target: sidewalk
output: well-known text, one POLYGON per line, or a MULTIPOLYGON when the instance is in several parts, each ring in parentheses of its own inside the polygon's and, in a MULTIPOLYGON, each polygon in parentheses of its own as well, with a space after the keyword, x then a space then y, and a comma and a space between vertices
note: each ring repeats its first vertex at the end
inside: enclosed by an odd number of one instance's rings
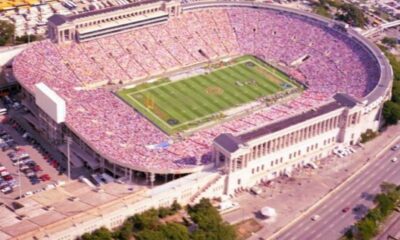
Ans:
POLYGON ((396 212, 393 212, 392 216, 389 217, 382 227, 381 232, 374 238, 377 240, 385 240, 390 239, 389 236, 400 238, 400 213, 396 212))

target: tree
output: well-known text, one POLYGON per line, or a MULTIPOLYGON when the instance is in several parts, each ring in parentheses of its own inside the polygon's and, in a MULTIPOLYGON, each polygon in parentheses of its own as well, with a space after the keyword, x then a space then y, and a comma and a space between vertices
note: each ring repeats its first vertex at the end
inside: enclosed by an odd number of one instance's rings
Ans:
POLYGON ((176 212, 182 209, 182 207, 175 199, 171 206, 172 211, 176 212))
POLYGON ((392 98, 391 100, 396 103, 399 104, 400 104, 400 81, 394 81, 393 83, 392 94, 392 98))
POLYGON ((86 233, 80 238, 83 240, 112 240, 112 234, 107 228, 103 227, 100 228, 96 230, 92 233, 86 233))
POLYGON ((160 231, 162 232, 165 239, 172 240, 188 240, 190 239, 190 235, 188 229, 184 226, 180 224, 174 223, 168 223, 170 224, 163 225, 160 227, 160 231))
POLYGON ((11 41, 15 33, 15 25, 7 21, 1 20, 0 21, 0 46, 4 46, 5 45, 11 41))
POLYGON ((134 228, 135 229, 139 231, 146 229, 150 229, 152 230, 157 228, 160 223, 159 222, 158 211, 154 209, 150 209, 150 210, 144 212, 140 214, 135 215, 129 219, 132 223, 134 228))
POLYGON ((167 216, 172 214, 171 210, 168 208, 164 207, 160 207, 158 210, 158 214, 159 218, 165 218, 167 216))
POLYGON ((352 4, 346 3, 343 4, 339 6, 339 13, 336 15, 338 19, 347 23, 353 26, 360 27, 364 27, 367 21, 367 19, 364 15, 361 9, 352 4))
POLYGON ((132 234, 133 228, 133 224, 129 221, 125 221, 122 227, 114 234, 114 238, 120 240, 129 240, 132 238, 133 232, 132 234))
POLYGON ((201 199, 199 203, 194 206, 189 208, 188 212, 194 222, 198 225, 198 229, 194 233, 195 239, 201 240, 205 234, 205 239, 210 240, 217 240, 221 239, 228 240, 232 240, 236 239, 236 233, 233 227, 223 222, 223 221, 216 208, 212 206, 208 199, 201 199))
POLYGON ((329 6, 329 4, 324 0, 320 0, 320 1, 313 4, 314 10, 314 12, 320 15, 325 17, 330 18, 332 17, 330 13, 329 6))
POLYGON ((391 47, 395 47, 397 44, 397 39, 395 38, 389 37, 385 37, 382 39, 382 43, 383 43, 391 47))
POLYGON ((135 239, 138 240, 165 240, 166 238, 165 239, 161 231, 150 230, 146 229, 147 230, 140 231, 137 235, 136 233, 135 239))
POLYGON ((206 233, 202 230, 196 230, 196 231, 192 233, 191 238, 194 240, 207 240, 207 238, 206 233))
POLYGON ((16 37, 16 40, 17 44, 21 44, 31 42, 37 41, 42 39, 41 38, 39 35, 22 35, 24 36, 16 37))
POLYGON ((383 112, 383 116, 386 121, 387 124, 397 124, 397 123, 400 118, 400 105, 396 103, 391 101, 388 101, 384 103, 383 112))
POLYGON ((388 182, 384 182, 380 184, 381 191, 382 193, 387 194, 391 192, 396 191, 397 187, 396 184, 395 184, 388 182))
POLYGON ((91 234, 90 233, 86 233, 82 235, 81 238, 83 240, 91 240, 92 238, 91 234))
POLYGON ((366 218, 362 220, 357 224, 358 231, 355 237, 356 237, 356 239, 364 240, 368 240, 373 238, 376 234, 378 230, 378 228, 376 224, 373 220, 367 219, 366 218))
POLYGON ((379 209, 383 217, 385 217, 389 215, 391 213, 395 206, 393 201, 388 195, 384 194, 378 194, 375 199, 375 202, 377 202, 379 207, 379 209))

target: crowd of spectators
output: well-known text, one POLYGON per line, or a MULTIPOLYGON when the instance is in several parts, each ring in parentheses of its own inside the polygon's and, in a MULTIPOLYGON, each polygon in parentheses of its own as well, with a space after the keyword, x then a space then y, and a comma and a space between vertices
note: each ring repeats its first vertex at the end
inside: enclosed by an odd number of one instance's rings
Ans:
POLYGON ((95 151, 112 161, 143 169, 168 169, 173 170, 188 169, 211 161, 211 146, 213 138, 224 132, 241 132, 256 128, 275 120, 287 117, 323 103, 337 92, 344 92, 356 97, 363 97, 375 87, 379 78, 379 69, 373 57, 361 46, 352 40, 344 32, 339 32, 312 20, 277 11, 245 8, 225 8, 186 12, 169 20, 167 24, 150 26, 82 43, 72 43, 54 44, 48 40, 36 43, 17 56, 14 62, 14 74, 23 87, 33 92, 35 83, 44 82, 67 101, 67 126, 92 145, 95 151), (102 86, 111 83, 124 83, 218 58, 250 54, 280 66, 307 87, 300 97, 283 104, 274 105, 246 115, 194 133, 186 137, 168 136, 145 118, 102 86), (161 149, 147 147, 167 140, 171 146, 161 149))

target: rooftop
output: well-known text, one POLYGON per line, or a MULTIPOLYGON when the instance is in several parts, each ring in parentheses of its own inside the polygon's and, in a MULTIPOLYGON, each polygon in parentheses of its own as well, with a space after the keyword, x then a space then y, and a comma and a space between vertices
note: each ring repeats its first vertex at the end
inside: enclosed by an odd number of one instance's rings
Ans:
POLYGON ((65 23, 65 22, 72 21, 76 19, 97 15, 120 10, 139 6, 153 3, 160 2, 159 0, 142 0, 144 1, 140 1, 127 4, 123 5, 120 5, 113 7, 90 11, 72 15, 64 16, 65 15, 55 14, 47 20, 55 25, 61 25, 65 23))
POLYGON ((354 98, 345 94, 339 93, 333 96, 334 100, 328 103, 291 117, 286 118, 261 127, 251 131, 235 136, 229 133, 229 134, 224 133, 215 138, 213 141, 225 149, 229 152, 234 152, 239 149, 239 145, 241 144, 258 138, 284 129, 290 126, 296 125, 311 119, 328 113, 335 110, 345 107, 351 108, 360 103, 354 98))
POLYGON ((77 222, 86 218, 96 216, 89 213, 95 211, 99 213, 103 212, 108 213, 109 209, 123 202, 128 203, 136 200, 138 196, 144 196, 147 190, 137 186, 132 192, 129 188, 132 186, 124 184, 112 183, 102 186, 102 191, 97 191, 85 184, 77 181, 73 181, 63 186, 59 186, 53 189, 41 192, 31 196, 15 201, 13 205, 22 207, 11 210, 13 206, 0 206, 0 239, 6 239, 10 237, 23 236, 32 238, 34 236, 41 238, 37 234, 43 232, 52 231, 61 227, 68 227, 77 222), (26 216, 22 219, 17 217, 19 216, 26 216))

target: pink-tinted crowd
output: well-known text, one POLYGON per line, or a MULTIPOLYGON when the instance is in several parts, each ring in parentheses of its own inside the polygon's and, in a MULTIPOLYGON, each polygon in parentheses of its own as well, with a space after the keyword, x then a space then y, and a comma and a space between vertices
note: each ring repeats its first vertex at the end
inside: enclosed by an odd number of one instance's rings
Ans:
POLYGON ((43 81, 67 101, 67 117, 66 124, 94 147, 96 151, 110 160, 143 169, 167 169, 174 170, 190 168, 210 162, 212 141, 217 135, 227 132, 234 133, 256 128, 278 119, 290 116, 320 104, 337 92, 344 92, 356 97, 363 97, 375 87, 379 77, 379 70, 372 56, 347 36, 311 20, 273 11, 241 8, 203 10, 185 13, 178 17, 170 19, 167 24, 152 26, 81 43, 54 44, 47 40, 34 44, 18 56, 14 62, 14 73, 23 86, 33 92, 34 84, 43 81), (171 139, 149 121, 102 86, 111 83, 128 82, 218 58, 226 56, 237 56, 249 53, 283 68, 308 87, 298 98, 287 103, 273 106, 195 133, 188 137, 178 138, 166 149, 151 149, 147 147, 171 139))

